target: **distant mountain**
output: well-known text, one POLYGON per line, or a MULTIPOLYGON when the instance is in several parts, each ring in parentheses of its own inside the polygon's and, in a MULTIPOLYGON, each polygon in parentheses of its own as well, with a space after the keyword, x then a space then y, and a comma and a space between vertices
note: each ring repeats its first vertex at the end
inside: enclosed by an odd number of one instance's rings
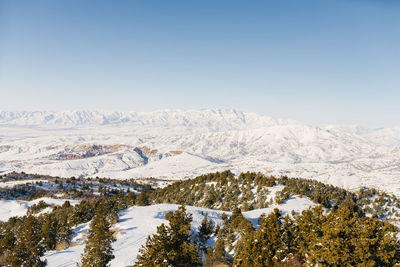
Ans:
POLYGON ((237 172, 249 170, 262 172, 268 174, 297 176, 316 179, 350 189, 362 186, 372 186, 398 194, 400 184, 400 127, 380 129, 368 129, 356 126, 321 125, 317 126, 304 124, 295 121, 278 119, 234 110, 208 109, 210 110, 165 110, 150 112, 69 111, 65 112, 0 112, 0 171, 4 173, 14 170, 64 176, 103 176, 121 178, 152 176, 173 179, 189 178, 205 172, 229 169, 237 172))
POLYGON ((202 128, 206 128, 213 131, 234 130, 253 128, 265 127, 278 124, 286 124, 286 121, 258 115, 253 113, 246 113, 232 110, 207 109, 209 110, 163 110, 151 112, 144 112, 128 111, 124 112, 112 111, 74 111, 52 112, 41 111, 31 112, 12 112, 4 111, 0 112, 0 125, 37 126, 59 126, 66 127, 84 126, 123 125, 129 125, 141 127, 166 127, 170 128, 175 127, 202 128))

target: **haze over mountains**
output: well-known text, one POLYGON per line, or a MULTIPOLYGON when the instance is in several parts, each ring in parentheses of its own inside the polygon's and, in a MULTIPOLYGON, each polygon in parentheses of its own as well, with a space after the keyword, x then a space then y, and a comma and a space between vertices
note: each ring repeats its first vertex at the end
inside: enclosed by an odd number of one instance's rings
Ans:
POLYGON ((117 112, 95 111, 45 112, 0 112, 0 172, 21 171, 67 177, 80 176, 123 178, 156 177, 168 179, 190 178, 203 173, 229 169, 235 172, 246 171, 260 171, 266 174, 283 175, 316 179, 321 181, 350 189, 366 186, 400 194, 400 127, 372 129, 355 126, 324 125, 316 126, 233 110, 163 110, 152 112, 117 112))

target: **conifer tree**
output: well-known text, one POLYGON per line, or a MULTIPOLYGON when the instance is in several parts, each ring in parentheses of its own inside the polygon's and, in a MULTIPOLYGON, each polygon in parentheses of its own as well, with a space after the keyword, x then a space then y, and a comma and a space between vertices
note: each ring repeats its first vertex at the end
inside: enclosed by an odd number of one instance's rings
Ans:
POLYGON ((282 225, 280 213, 278 209, 275 209, 273 213, 261 220, 260 229, 249 236, 240 250, 237 251, 234 261, 234 265, 241 266, 271 266, 282 260, 285 256, 285 249, 282 245, 282 237, 283 231, 281 225, 282 225))
POLYGON ((394 234, 395 230, 377 219, 361 217, 356 213, 346 207, 329 213, 321 228, 323 234, 311 241, 308 260, 312 265, 347 266, 353 266, 357 265, 364 266, 394 266, 399 260, 399 242, 394 234))
POLYGON ((302 212, 301 216, 297 216, 295 219, 295 223, 291 226, 292 235, 294 238, 292 245, 296 247, 297 253, 304 260, 310 253, 310 247, 313 242, 317 239, 321 237, 323 233, 322 229, 322 225, 326 219, 323 212, 322 206, 318 206, 316 207, 302 212))
POLYGON ((224 241, 222 236, 222 232, 221 230, 218 234, 216 242, 212 252, 212 256, 213 262, 220 263, 226 263, 228 260, 228 256, 225 249, 224 241))
POLYGON ((135 203, 136 205, 141 206, 145 206, 150 204, 149 198, 147 192, 141 192, 136 198, 135 203))
POLYGON ((199 225, 198 234, 199 242, 202 248, 204 249, 205 244, 210 237, 214 230, 214 225, 212 221, 207 219, 207 216, 205 216, 202 221, 200 227, 199 225))
POLYGON ((146 245, 141 248, 136 262, 133 266, 166 266, 183 267, 200 266, 201 262, 199 247, 191 242, 191 237, 192 233, 190 229, 190 225, 192 220, 192 216, 187 214, 184 206, 182 206, 176 211, 167 213, 166 218, 169 222, 169 226, 163 224, 157 227, 157 233, 147 238, 146 245))
POLYGON ((3 230, 2 228, 2 232, 0 236, 0 266, 5 265, 6 265, 6 260, 12 251, 15 245, 16 239, 16 237, 10 224, 8 224, 3 230))
POLYGON ((60 215, 59 220, 57 224, 57 231, 56 238, 57 244, 61 244, 64 243, 69 246, 71 239, 73 233, 70 224, 69 226, 68 218, 69 214, 60 209, 61 214, 60 215))
POLYGON ((92 220, 90 226, 90 233, 88 237, 84 251, 81 262, 81 267, 91 267, 89 266, 104 267, 109 266, 109 262, 114 258, 112 244, 114 240, 113 233, 110 228, 110 224, 106 218, 105 213, 106 210, 104 210, 102 205, 99 205, 96 209, 95 215, 92 220))
POLYGON ((14 248, 7 259, 8 264, 12 266, 32 267, 39 267, 46 266, 46 262, 41 260, 40 256, 43 256, 45 249, 44 241, 40 233, 40 225, 38 220, 34 216, 30 215, 30 216, 25 217, 23 222, 18 232, 14 248))
POLYGON ((206 249, 204 256, 204 261, 203 265, 206 267, 219 266, 229 266, 231 262, 231 259, 225 250, 224 242, 221 237, 219 238, 218 238, 215 244, 214 248, 208 247, 206 249))
POLYGON ((204 255, 204 259, 203 266, 205 267, 209 267, 213 266, 215 262, 213 256, 213 251, 212 247, 206 247, 204 255))
POLYGON ((41 228, 42 236, 44 237, 44 241, 47 250, 54 250, 56 246, 57 242, 57 219, 53 216, 46 216, 44 220, 44 222, 41 228))

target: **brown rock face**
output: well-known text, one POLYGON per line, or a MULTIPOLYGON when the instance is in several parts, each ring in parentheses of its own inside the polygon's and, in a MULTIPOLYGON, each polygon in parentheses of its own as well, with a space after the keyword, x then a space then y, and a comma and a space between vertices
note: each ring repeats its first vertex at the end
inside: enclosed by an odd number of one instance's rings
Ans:
POLYGON ((64 160, 81 159, 86 158, 103 155, 106 154, 115 152, 121 149, 127 149, 132 148, 131 146, 127 145, 119 145, 121 144, 113 145, 98 145, 95 144, 91 145, 80 145, 70 148, 72 147, 66 147, 65 152, 61 152, 51 156, 50 158, 52 159, 59 160, 64 160))
POLYGON ((177 151, 173 150, 175 151, 171 151, 169 152, 173 155, 179 155, 183 153, 183 151, 177 151))
MULTIPOLYGON (((135 149, 134 150, 147 160, 153 157, 159 157, 159 158, 171 156, 179 155, 183 153, 183 151, 173 150, 163 154, 159 154, 159 150, 155 149, 151 149, 146 146, 141 146, 135 147, 127 145, 118 144, 112 145, 84 144, 80 145, 65 147, 63 151, 56 154, 50 156, 50 159, 59 160, 67 160, 82 159, 86 158, 99 156, 123 150, 135 149)), ((1 145, 0 150, 1 152, 1 145)))
POLYGON ((157 155, 158 151, 157 149, 153 150, 152 150, 149 148, 145 146, 138 146, 137 149, 141 150, 143 152, 147 155, 149 156, 153 156, 157 155))

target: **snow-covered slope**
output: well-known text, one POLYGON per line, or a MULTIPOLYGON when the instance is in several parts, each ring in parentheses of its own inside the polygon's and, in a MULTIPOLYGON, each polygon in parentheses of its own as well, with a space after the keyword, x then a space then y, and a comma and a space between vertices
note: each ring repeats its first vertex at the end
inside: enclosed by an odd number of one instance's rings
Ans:
POLYGON ((266 174, 285 175, 316 179, 349 189, 368 186, 399 194, 400 179, 400 127, 381 129, 369 129, 353 126, 321 125, 317 126, 232 110, 164 110, 152 112, 116 112, 94 111, 48 112, 0 112, 0 172, 21 171, 62 176, 92 176, 120 178, 157 177, 171 179, 178 179, 191 177, 208 172, 230 169, 235 172, 246 171, 260 171, 266 174))
MULTIPOLYGON (((147 236, 155 233, 157 226, 169 222, 164 218, 167 212, 176 210, 179 206, 172 204, 160 204, 149 206, 135 206, 121 212, 119 221, 114 227, 118 232, 116 240, 113 244, 115 258, 111 263, 111 267, 130 266, 135 262, 140 247, 146 243, 147 236)), ((258 209, 247 212, 243 212, 244 216, 256 224, 261 214, 268 214, 272 212, 274 208, 279 208, 282 214, 288 214, 293 210, 298 213, 310 207, 316 206, 316 204, 306 198, 294 198, 281 205, 275 204, 268 208, 262 209, 258 209)), ((84 243, 80 244, 61 251, 53 251, 47 252, 43 258, 46 259, 49 267, 56 266, 75 266, 79 262, 84 249, 84 243)), ((197 207, 187 206, 187 212, 193 215, 192 230, 196 233, 205 213, 213 221, 215 225, 222 225, 223 220, 221 218, 223 211, 197 207)), ((88 234, 88 223, 77 227, 78 236, 74 239, 82 239, 82 234, 88 234)), ((230 211, 225 213, 230 215, 230 211)))
MULTIPOLYGON (((40 198, 31 201, 19 200, 0 200, 0 221, 6 221, 10 218, 16 216, 22 216, 26 215, 28 208, 35 204, 39 204, 39 201, 43 201, 49 205, 52 206, 62 205, 64 202, 69 201, 73 205, 80 203, 78 200, 62 199, 57 199, 44 197, 40 198)), ((43 212, 47 212, 51 211, 51 207, 49 207, 45 209, 44 208, 43 212)))

